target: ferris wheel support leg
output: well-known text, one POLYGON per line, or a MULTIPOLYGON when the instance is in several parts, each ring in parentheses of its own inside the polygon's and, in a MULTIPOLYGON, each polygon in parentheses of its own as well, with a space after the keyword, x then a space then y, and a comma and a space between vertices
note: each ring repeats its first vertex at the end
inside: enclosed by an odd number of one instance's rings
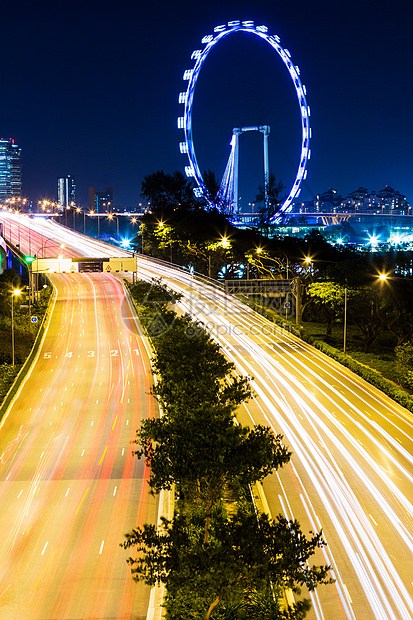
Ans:
POLYGON ((239 172, 239 136, 242 130, 238 129, 233 129, 233 134, 235 138, 234 153, 234 160, 233 183, 233 201, 234 203, 232 208, 233 210, 233 216, 237 218, 238 210, 238 196, 239 180, 238 176, 239 172))
POLYGON ((264 199, 266 210, 268 207, 268 201, 269 179, 269 159, 268 140, 270 131, 270 127, 267 125, 263 125, 265 126, 260 126, 259 131, 263 133, 263 139, 264 161, 264 199))

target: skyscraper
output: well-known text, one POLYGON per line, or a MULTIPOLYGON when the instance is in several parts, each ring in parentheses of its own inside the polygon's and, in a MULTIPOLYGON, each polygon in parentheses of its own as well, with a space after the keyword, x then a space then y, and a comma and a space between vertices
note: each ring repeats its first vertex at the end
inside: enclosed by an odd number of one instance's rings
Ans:
POLYGON ((14 139, 0 139, 0 201, 4 201, 6 198, 17 197, 21 197, 22 193, 21 153, 21 148, 14 143, 14 139))
POLYGON ((62 210, 68 206, 76 204, 76 185, 74 177, 70 175, 65 176, 67 177, 59 177, 57 181, 57 203, 61 206, 62 210))
POLYGON ((107 187, 105 192, 98 192, 95 187, 89 187, 89 208, 97 213, 101 213, 111 211, 113 210, 113 187, 107 187))

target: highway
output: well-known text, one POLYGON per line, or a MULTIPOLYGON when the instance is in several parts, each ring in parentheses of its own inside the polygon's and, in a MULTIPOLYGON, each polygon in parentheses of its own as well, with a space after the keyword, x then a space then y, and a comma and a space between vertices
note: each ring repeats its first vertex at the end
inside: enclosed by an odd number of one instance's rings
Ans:
POLYGON ((336 582, 334 586, 320 587, 312 597, 313 609, 308 618, 327 619, 412 619, 413 613, 413 416, 384 395, 332 360, 250 310, 243 304, 186 273, 142 259, 137 263, 141 278, 161 277, 173 289, 184 294, 180 307, 206 326, 242 375, 253 377, 254 399, 243 408, 239 417, 243 423, 265 423, 284 435, 286 444, 294 451, 291 463, 263 484, 271 513, 298 519, 304 531, 322 529, 327 545, 315 560, 331 564, 336 582))
MULTIPOLYGON (((50 276, 56 295, 48 328, 32 368, 14 400, 0 428, 0 527, 2 534, 0 553, 0 620, 129 619, 146 619, 150 588, 132 581, 126 559, 129 553, 119 547, 125 533, 140 523, 157 521, 157 499, 149 496, 147 486, 148 472, 143 462, 133 457, 131 442, 141 419, 155 415, 155 403, 148 393, 151 383, 149 362, 145 344, 125 297, 122 282, 111 274, 54 274, 50 276)), ((21 228, 22 249, 26 232, 21 228)))
MULTIPOLYGON (((291 463, 265 481, 264 489, 270 512, 298 519, 304 531, 322 529, 327 546, 318 552, 315 563, 326 562, 333 566, 334 585, 320 587, 312 596, 313 608, 309 619, 407 620, 413 617, 413 416, 381 393, 341 366, 285 331, 281 330, 217 288, 195 278, 186 272, 139 256, 138 275, 144 279, 161 278, 173 289, 185 295, 179 307, 205 325, 241 374, 252 376, 254 398, 239 411, 240 422, 249 423, 265 423, 284 435, 286 444, 294 451, 291 463)), ((84 237, 71 237, 71 247, 86 251, 84 237)))

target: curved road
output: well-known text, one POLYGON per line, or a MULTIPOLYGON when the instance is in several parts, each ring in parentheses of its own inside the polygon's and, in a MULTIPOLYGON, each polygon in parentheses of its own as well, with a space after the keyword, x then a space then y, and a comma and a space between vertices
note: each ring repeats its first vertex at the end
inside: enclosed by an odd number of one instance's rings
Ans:
POLYGON ((161 276, 170 287, 184 294, 180 307, 205 325, 241 374, 251 376, 255 397, 239 412, 243 422, 268 424, 277 432, 281 432, 293 452, 291 463, 263 483, 271 514, 283 513, 287 518, 297 518, 305 531, 322 529, 327 545, 315 560, 332 564, 335 586, 320 587, 312 597, 313 609, 309 617, 320 619, 413 619, 413 415, 355 375, 316 350, 268 321, 231 297, 181 271, 140 258, 138 265, 140 276, 148 279, 161 276))
POLYGON ((131 442, 141 419, 154 414, 154 402, 148 395, 150 376, 147 353, 119 279, 107 274, 51 275, 56 292, 53 312, 34 366, 18 393, 0 430, 0 528, 2 535, 0 554, 0 620, 57 619, 146 619, 150 588, 134 584, 125 560, 128 554, 118 546, 125 533, 138 524, 156 521, 157 507, 155 500, 148 495, 146 484, 148 473, 143 463, 132 456, 131 442))
MULTIPOLYGON (((410 620, 413 616, 413 415, 377 390, 332 360, 288 333, 278 328, 216 288, 195 279, 188 273, 139 257, 138 272, 141 278, 162 277, 171 288, 184 294, 180 308, 205 324, 242 375, 251 375, 255 396, 240 412, 240 420, 246 423, 265 423, 284 435, 293 452, 292 463, 264 482, 264 489, 271 513, 299 519, 304 531, 322 529, 328 545, 314 558, 317 563, 324 561, 332 565, 336 585, 319 588, 312 596, 313 606, 310 619, 410 620)), ((84 247, 85 238, 71 236, 72 248, 84 247)))

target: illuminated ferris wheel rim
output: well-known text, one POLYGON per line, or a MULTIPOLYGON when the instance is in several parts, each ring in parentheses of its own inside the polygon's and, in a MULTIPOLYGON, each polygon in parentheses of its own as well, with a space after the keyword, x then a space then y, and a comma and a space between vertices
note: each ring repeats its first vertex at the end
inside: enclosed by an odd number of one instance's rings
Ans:
POLYGON ((273 218, 275 219, 292 209, 292 201, 299 195, 301 182, 307 177, 306 165, 312 154, 308 144, 312 133, 309 124, 310 110, 306 100, 306 89, 299 77, 300 71, 297 65, 293 64, 289 50, 282 47, 280 38, 276 35, 268 35, 268 27, 261 25, 257 27, 253 21, 231 21, 225 25, 221 25, 214 28, 214 34, 205 36, 201 42, 205 48, 196 50, 191 54, 191 60, 195 61, 193 68, 185 71, 183 77, 184 81, 188 81, 188 86, 185 92, 179 93, 179 103, 184 105, 184 114, 178 118, 178 128, 184 130, 185 140, 179 144, 181 153, 187 154, 189 163, 185 168, 186 176, 194 178, 197 186, 194 191, 198 197, 203 196, 211 207, 215 206, 208 195, 195 153, 192 135, 192 111, 195 86, 202 66, 211 49, 223 38, 235 32, 247 32, 255 35, 266 41, 276 51, 288 70, 296 92, 300 110, 302 134, 300 160, 294 183, 288 195, 273 218))

